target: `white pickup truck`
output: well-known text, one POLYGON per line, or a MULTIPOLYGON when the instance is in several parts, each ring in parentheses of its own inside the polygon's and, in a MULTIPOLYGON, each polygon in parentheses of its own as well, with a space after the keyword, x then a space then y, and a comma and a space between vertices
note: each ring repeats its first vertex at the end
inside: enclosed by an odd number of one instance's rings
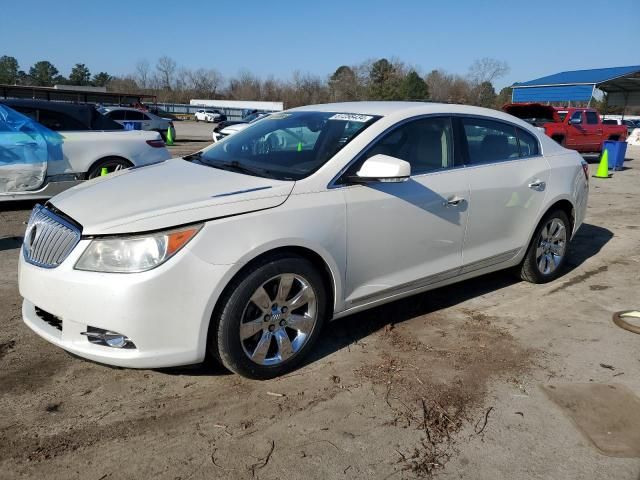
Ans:
POLYGON ((0 201, 46 199, 85 180, 125 168, 146 165, 163 161, 171 157, 159 133, 147 131, 125 131, 123 127, 100 114, 93 106, 67 104, 35 100, 0 100, 0 201))

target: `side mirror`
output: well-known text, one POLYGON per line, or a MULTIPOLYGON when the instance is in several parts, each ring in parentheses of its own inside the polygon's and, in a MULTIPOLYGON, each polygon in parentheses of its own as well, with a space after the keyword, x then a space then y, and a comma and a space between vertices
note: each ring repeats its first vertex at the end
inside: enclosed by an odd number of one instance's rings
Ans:
POLYGON ((381 154, 377 154, 365 161, 355 176, 348 177, 349 181, 355 183, 388 182, 402 182, 408 180, 411 174, 410 164, 403 160, 393 157, 381 154))

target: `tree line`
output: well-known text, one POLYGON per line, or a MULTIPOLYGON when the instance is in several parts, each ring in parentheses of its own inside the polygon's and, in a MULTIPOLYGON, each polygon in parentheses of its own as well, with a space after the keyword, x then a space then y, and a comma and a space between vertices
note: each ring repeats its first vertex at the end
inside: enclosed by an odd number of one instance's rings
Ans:
POLYGON ((179 66, 175 60, 167 56, 160 57, 153 65, 147 60, 137 62, 134 72, 124 75, 111 75, 106 72, 91 73, 85 64, 77 63, 65 78, 51 62, 44 60, 36 62, 27 70, 22 70, 14 57, 5 55, 0 58, 0 84, 52 86, 56 84, 90 86, 106 86, 109 91, 144 93, 157 96, 160 103, 186 103, 195 98, 212 99, 283 101, 286 108, 317 103, 369 100, 425 100, 476 105, 498 109, 511 98, 511 87, 506 87, 496 94, 494 83, 508 73, 509 67, 505 62, 490 58, 477 59, 469 68, 465 76, 436 69, 422 75, 419 68, 411 66, 396 58, 371 59, 355 65, 341 65, 328 77, 295 71, 289 79, 278 79, 272 76, 263 79, 247 70, 227 79, 216 69, 190 69, 179 66))

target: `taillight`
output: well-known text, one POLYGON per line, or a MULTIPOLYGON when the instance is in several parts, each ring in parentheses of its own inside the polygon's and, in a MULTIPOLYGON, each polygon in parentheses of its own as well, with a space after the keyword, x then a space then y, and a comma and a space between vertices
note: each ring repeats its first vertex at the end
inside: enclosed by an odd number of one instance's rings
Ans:
POLYGON ((587 162, 583 160, 581 160, 581 163, 584 175, 587 182, 588 184, 589 180, 589 167, 587 162))
POLYGON ((160 139, 155 139, 157 140, 147 140, 146 143, 150 146, 154 148, 161 148, 165 146, 165 142, 160 139))

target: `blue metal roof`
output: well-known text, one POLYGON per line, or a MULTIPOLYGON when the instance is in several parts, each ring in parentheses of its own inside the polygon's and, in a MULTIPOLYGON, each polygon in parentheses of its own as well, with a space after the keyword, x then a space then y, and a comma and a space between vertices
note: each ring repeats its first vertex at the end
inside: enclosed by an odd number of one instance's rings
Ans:
POLYGON ((640 65, 632 66, 606 68, 585 70, 568 71, 559 73, 525 82, 513 84, 515 88, 520 87, 536 86, 588 84, 591 85, 602 83, 616 78, 640 72, 640 65))
POLYGON ((574 85, 552 86, 531 87, 521 88, 514 87, 512 94, 512 103, 543 102, 585 101, 590 101, 594 88, 593 84, 587 85, 574 85))

